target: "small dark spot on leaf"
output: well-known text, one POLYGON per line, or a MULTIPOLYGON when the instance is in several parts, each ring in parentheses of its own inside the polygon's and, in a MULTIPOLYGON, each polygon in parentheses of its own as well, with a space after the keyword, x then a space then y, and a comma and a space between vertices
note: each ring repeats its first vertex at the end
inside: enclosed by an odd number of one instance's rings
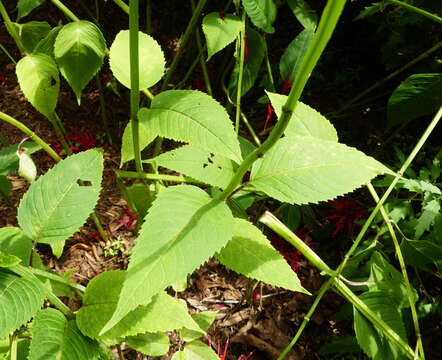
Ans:
POLYGON ((215 156, 214 153, 210 153, 210 157, 213 158, 215 156))
POLYGON ((78 179, 77 182, 77 183, 79 186, 83 186, 87 187, 92 186, 92 182, 91 181, 78 179))
POLYGON ((213 160, 209 157, 207 160, 209 163, 213 164, 213 160))
POLYGON ((209 165, 206 163, 205 163, 203 164, 203 168, 205 168, 209 165))
POLYGON ((222 167, 220 166, 218 166, 216 167, 220 170, 222 170, 222 167))
POLYGON ((51 86, 52 86, 56 85, 57 81, 53 78, 51 78, 51 86))

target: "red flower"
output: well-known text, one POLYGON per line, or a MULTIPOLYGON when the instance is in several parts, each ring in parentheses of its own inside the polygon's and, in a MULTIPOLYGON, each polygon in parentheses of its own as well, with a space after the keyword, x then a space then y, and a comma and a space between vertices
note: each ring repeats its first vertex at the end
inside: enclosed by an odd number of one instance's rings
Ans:
POLYGON ((246 59, 247 59, 249 55, 249 51, 247 43, 247 37, 248 36, 244 35, 243 39, 244 55, 246 59))
POLYGON ((367 209, 355 201, 348 199, 344 198, 341 200, 334 200, 329 202, 335 207, 331 210, 331 215, 327 216, 326 219, 335 222, 335 229, 332 236, 336 236, 340 232, 345 229, 347 230, 347 236, 350 237, 353 235, 353 231, 356 226, 355 221, 366 218, 368 215, 367 209))
MULTIPOLYGON (((221 346, 222 345, 218 344, 217 349, 217 354, 220 360, 227 360, 227 353, 229 346, 229 341, 227 338, 223 351, 221 350, 221 346)), ((253 351, 246 356, 247 355, 241 355, 236 359, 239 360, 248 360, 253 355, 253 351)), ((210 340, 209 343, 210 345, 210 340)))
POLYGON ((284 80, 281 90, 281 92, 282 94, 286 92, 286 91, 292 87, 292 85, 290 81, 290 80, 288 75, 284 80))
MULTIPOLYGON (((83 151, 97 147, 97 140, 91 136, 88 132, 85 131, 81 133, 73 133, 68 135, 65 139, 72 142, 74 146, 68 147, 73 153, 77 153, 83 151)), ((52 144, 51 143, 52 147, 57 154, 62 158, 63 158, 67 155, 62 146, 58 142, 52 144)))
POLYGON ((126 230, 130 230, 133 224, 137 219, 137 216, 133 213, 131 211, 127 205, 125 205, 123 209, 125 215, 121 221, 120 219, 120 223, 123 224, 126 230))

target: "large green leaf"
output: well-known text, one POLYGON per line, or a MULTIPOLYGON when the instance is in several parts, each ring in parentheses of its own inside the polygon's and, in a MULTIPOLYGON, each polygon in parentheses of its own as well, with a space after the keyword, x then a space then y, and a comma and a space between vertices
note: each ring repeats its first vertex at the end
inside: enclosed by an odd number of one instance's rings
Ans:
POLYGON ((21 19, 23 17, 29 14, 31 11, 46 1, 44 0, 19 0, 17 5, 18 13, 17 17, 17 21, 21 19))
POLYGON ((277 10, 276 6, 272 0, 242 0, 243 6, 247 14, 250 18, 253 24, 265 32, 272 34, 275 30, 272 25, 276 18, 277 10))
POLYGON ((317 16, 314 10, 312 10, 310 6, 303 0, 287 0, 288 4, 298 21, 306 28, 311 28, 315 29, 318 21, 317 16))
MULTIPOLYGON (((84 223, 93 210, 98 199, 101 187, 101 179, 103 168, 103 159, 102 152, 96 148, 70 156, 62 161, 33 183, 22 199, 18 211, 18 223, 26 235, 35 241, 60 247, 66 239, 73 235, 84 223), (80 181, 85 181, 81 185, 80 181)), ((60 256, 61 252, 55 255, 60 256)))
MULTIPOLYGON (((132 134, 132 125, 131 121, 129 121, 123 133, 121 149, 121 155, 120 166, 129 161, 134 159, 134 150, 132 134)), ((144 126, 145 122, 149 118, 141 118, 139 122, 139 143, 140 151, 144 150, 159 134, 149 130, 144 126)))
POLYGON ((105 342, 109 345, 120 342, 122 338, 148 332, 154 333, 164 331, 170 331, 185 328, 201 332, 201 330, 197 324, 188 313, 186 304, 182 300, 173 298, 166 293, 162 292, 155 296, 149 304, 145 306, 140 306, 130 312, 117 323, 113 328, 101 335, 99 334, 103 327, 108 321, 116 309, 118 300, 126 274, 125 271, 117 270, 104 272, 90 281, 85 292, 83 300, 83 307, 78 311, 76 319, 79 329, 87 336, 98 339, 105 342))
POLYGON ((219 358, 212 348, 205 344, 199 341, 193 341, 187 344, 186 344, 183 350, 176 352, 173 356, 171 360, 219 360, 219 358))
POLYGON ((162 154, 152 159, 146 160, 143 162, 154 162, 158 165, 179 172, 196 179, 217 187, 224 188, 228 185, 238 166, 235 162, 223 156, 217 155, 190 145, 186 145, 176 149, 162 154))
POLYGON ((208 55, 207 61, 216 53, 224 48, 235 40, 239 34, 243 26, 241 20, 236 15, 230 14, 225 14, 222 18, 219 12, 211 12, 204 17, 202 23, 202 28, 206 39, 208 55))
POLYGON ((235 223, 233 236, 225 248, 220 251, 217 257, 224 265, 231 269, 248 277, 290 290, 310 294, 307 290, 302 287, 300 281, 297 276, 279 252, 273 248, 267 238, 263 235, 261 231, 248 221, 241 219, 235 219, 235 223))
MULTIPOLYGON (((258 77, 262 62, 264 58, 266 49, 266 44, 262 35, 249 27, 246 28, 247 48, 248 50, 244 59, 243 70, 242 91, 240 96, 243 96, 252 88, 258 77)), ((233 94, 231 94, 231 99, 236 99, 236 94, 240 67, 239 58, 238 56, 229 82, 229 89, 234 89, 233 94)))
POLYGON ((49 118, 53 113, 57 103, 59 90, 60 86, 59 75, 57 66, 52 58, 44 54, 37 54, 33 55, 28 55, 23 58, 17 63, 16 72, 21 89, 28 100, 38 111, 49 118))
MULTIPOLYGON (((357 341, 365 353, 371 358, 375 360, 383 360, 388 359, 390 360, 403 359, 403 355, 397 347, 386 339, 384 335, 373 326, 370 321, 366 318, 354 308, 354 324, 357 341)), ((406 341, 406 331, 397 304, 385 293, 381 291, 374 291, 360 295, 360 299, 401 337, 406 341)))
POLYGON ((212 324, 216 318, 217 312, 213 311, 204 311, 199 313, 193 314, 192 317, 198 325, 199 325, 201 329, 200 331, 190 330, 185 328, 178 330, 180 337, 183 341, 188 342, 195 340, 203 336, 207 331, 212 324))
POLYGON ((152 296, 189 274, 216 252, 226 245, 232 236, 233 218, 229 209, 224 202, 211 198, 202 190, 194 186, 178 185, 166 189, 160 192, 146 217, 135 246, 133 250, 126 277, 116 310, 112 318, 106 326, 105 331, 112 327, 129 312, 138 306, 148 304, 152 296), (173 208, 173 217, 170 211, 173 208))
POLYGON ((351 147, 331 141, 322 140, 317 138, 296 136, 282 138, 277 143, 263 158, 255 163, 252 169, 251 183, 255 188, 280 201, 299 204, 313 203, 330 200, 353 190, 368 182, 377 175, 391 171, 376 160, 351 147))
MULTIPOLYGON (((14 171, 18 169, 19 163, 19 157, 17 156, 18 144, 14 144, 16 145, 11 145, 4 148, 0 150, 0 175, 7 175, 14 171)), ((27 154, 31 154, 41 149, 41 148, 37 143, 30 141, 26 141, 20 145, 20 149, 25 149, 27 154)))
POLYGON ((55 309, 48 308, 38 312, 33 322, 32 333, 32 339, 29 356, 28 360, 98 360, 101 358, 98 343, 82 335, 76 325, 75 320, 67 320, 61 312, 55 309))
POLYGON ((442 258, 442 246, 436 244, 430 241, 426 240, 410 240, 404 239, 401 244, 401 248, 405 263, 409 265, 417 267, 425 270, 429 270, 426 265, 430 263, 436 263, 441 262, 442 258))
POLYGON ((156 333, 149 333, 141 334, 137 336, 127 338, 126 342, 128 346, 146 355, 153 356, 160 356, 165 355, 168 351, 170 344, 169 339, 167 335, 163 333, 158 332, 156 333))
POLYGON ((226 110, 215 100, 207 94, 198 91, 190 90, 172 90, 163 92, 156 96, 152 101, 150 109, 143 108, 139 111, 138 116, 149 133, 159 134, 161 136, 179 141, 183 141, 200 148, 229 158, 238 162, 242 159, 238 140, 226 110))
POLYGON ((22 264, 26 266, 29 262, 31 254, 32 253, 32 266, 38 268, 44 268, 40 258, 36 252, 32 252, 32 241, 30 238, 25 235, 21 229, 14 227, 4 227, 0 229, 0 251, 6 254, 17 256, 21 260, 22 264))
POLYGON ((13 23, 13 25, 18 33, 25 50, 28 54, 33 53, 34 49, 41 39, 47 36, 51 29, 51 26, 47 22, 43 21, 31 21, 23 24, 13 23))
POLYGON ((45 296, 45 292, 40 283, 32 279, 20 277, 0 269, 0 339, 2 339, 15 330, 29 321, 42 306, 45 296))
MULTIPOLYGON (((163 77, 165 69, 165 62, 164 55, 158 43, 151 37, 143 32, 139 32, 139 89, 145 89, 154 85, 163 77)), ((109 63, 113 74, 118 81, 128 88, 130 88, 130 68, 129 45, 129 30, 123 30, 118 33, 110 49, 110 54, 109 63)))
POLYGON ((54 45, 57 37, 62 27, 63 26, 59 25, 51 29, 51 30, 44 38, 40 40, 33 50, 33 54, 42 53, 54 58, 54 45))
POLYGON ((69 23, 61 29, 56 39, 54 46, 54 54, 62 74, 69 84, 75 93, 79 104, 81 99, 81 92, 101 67, 106 53, 106 45, 105 40, 99 28, 94 24, 90 22, 81 20, 69 23))
POLYGON ((395 89, 388 102, 388 114, 387 129, 397 125, 404 124, 419 117, 433 113, 437 111, 441 105, 442 83, 442 73, 435 73, 433 74, 415 74, 407 78, 399 87, 395 89))
POLYGON ((288 46, 284 52, 281 58, 279 66, 281 78, 287 81, 291 84, 293 84, 299 73, 300 67, 307 51, 310 46, 312 40, 315 32, 314 28, 310 27, 305 29, 294 38, 288 46))
MULTIPOLYGON (((309 136, 325 140, 338 141, 337 133, 333 125, 321 114, 309 106, 299 101, 298 100, 295 110, 285 131, 285 135, 290 136, 309 136)), ((277 116, 280 117, 282 113, 282 107, 286 102, 287 96, 269 92, 265 92, 269 98, 277 116)))

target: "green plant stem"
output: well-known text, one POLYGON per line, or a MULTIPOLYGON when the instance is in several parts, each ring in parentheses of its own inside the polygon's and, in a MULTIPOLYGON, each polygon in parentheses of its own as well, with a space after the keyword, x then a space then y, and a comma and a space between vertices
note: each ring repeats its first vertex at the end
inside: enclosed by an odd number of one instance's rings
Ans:
POLYGON ((295 335, 291 341, 279 356, 277 360, 284 360, 287 355, 299 339, 301 335, 311 318, 313 314, 320 302, 322 298, 331 286, 333 282, 333 278, 329 278, 320 288, 316 297, 308 312, 304 317, 302 322, 295 335))
POLYGON ((9 360, 16 360, 18 355, 17 352, 18 335, 14 332, 10 337, 9 357, 9 360))
POLYGON ((18 33, 9 16, 3 4, 2 0, 0 0, 0 14, 2 17, 4 21, 7 30, 11 36, 14 40, 20 52, 23 53, 25 52, 25 49, 18 33))
POLYGON ((129 15, 130 12, 129 7, 126 3, 121 0, 113 0, 114 3, 122 9, 125 13, 129 15))
POLYGON ((142 89, 141 91, 145 96, 151 100, 155 99, 154 98, 154 95, 147 89, 142 89))
POLYGON ((269 150, 283 134, 288 124, 307 81, 333 32, 345 4, 346 0, 329 0, 324 10, 317 30, 310 46, 304 58, 300 67, 299 75, 295 81, 285 104, 282 108, 282 115, 266 140, 259 147, 246 157, 239 167, 229 184, 219 196, 219 200, 225 200, 235 189, 240 183, 244 175, 255 161, 269 150))
POLYGON ((106 109, 105 97, 104 95, 103 88, 101 82, 100 75, 99 77, 98 72, 95 77, 96 79, 96 83, 99 94, 100 110, 101 117, 104 128, 110 145, 114 144, 113 143, 112 137, 109 129, 108 120, 106 109))
POLYGON ((117 176, 121 178, 127 178, 140 179, 160 181, 166 181, 186 183, 200 184, 204 184, 204 182, 182 176, 179 176, 163 174, 142 173, 120 170, 116 170, 117 176))
POLYGON ((412 66, 426 58, 437 50, 442 47, 442 40, 435 45, 418 56, 411 61, 382 79, 378 81, 371 86, 366 89, 358 94, 344 105, 340 110, 335 113, 337 114, 341 113, 346 110, 354 103, 382 85, 412 66))
POLYGON ((51 0, 52 3, 60 10, 70 19, 73 21, 80 21, 80 19, 70 10, 59 0, 51 0))
POLYGON ((86 290, 86 288, 80 284, 74 282, 59 275, 35 268, 29 268, 34 274, 34 275, 46 278, 56 282, 62 283, 80 291, 84 293, 86 290))
POLYGON ((386 2, 400 6, 409 11, 419 14, 441 24, 442 24, 442 18, 438 17, 438 16, 420 8, 416 7, 404 2, 397 0, 386 0, 386 2))
POLYGON ((139 87, 139 47, 138 43, 139 37, 138 31, 139 27, 139 0, 129 0, 129 6, 130 10, 129 14, 130 48, 130 85, 131 83, 130 92, 130 113, 132 132, 132 136, 134 151, 135 165, 137 172, 142 172, 141 155, 139 143, 139 123, 137 115, 139 107, 140 90, 139 87))
MULTIPOLYGON (((412 288, 410 284, 407 272, 405 263, 396 234, 390 220, 388 215, 383 206, 381 206, 380 211, 385 221, 392 239, 395 248, 395 252, 398 259, 399 263, 406 287, 408 299, 412 316, 413 323, 416 336, 417 340, 417 345, 416 345, 419 350, 422 359, 425 359, 425 356, 422 342, 422 338, 419 326, 419 322, 415 305, 415 301, 412 288)), ((371 184, 366 184, 369 191, 376 203, 380 200, 374 188, 371 184)))
POLYGON ((61 127, 60 126, 61 122, 57 115, 56 117, 55 111, 54 113, 47 117, 51 124, 55 132, 58 139, 69 156, 72 152, 72 150, 70 149, 68 144, 65 138, 65 133, 61 127))
MULTIPOLYGON (((206 62, 203 56, 199 56, 199 54, 203 54, 204 52, 204 46, 202 42, 201 33, 198 27, 195 30, 195 35, 198 48, 198 56, 203 74, 203 76, 207 92, 211 97, 212 95, 212 90, 211 86, 210 77, 207 69, 206 62)), ((195 1, 191 0, 192 11, 196 10, 195 9, 195 1)))
POLYGON ((256 145, 259 146, 261 145, 261 142, 258 137, 253 128, 249 122, 245 114, 241 111, 241 117, 244 123, 248 129, 256 145))
POLYGON ((0 48, 11 61, 15 64, 17 63, 15 59, 12 56, 2 44, 0 44, 0 48))
POLYGON ((235 131, 238 136, 239 133, 239 125, 241 110, 241 106, 242 88, 244 68, 245 50, 245 45, 246 38, 245 27, 246 13, 244 9, 242 16, 242 29, 240 33, 238 42, 239 54, 239 69, 237 87, 235 122, 235 131))
POLYGON ((188 69, 185 75, 182 79, 174 88, 178 88, 179 89, 183 87, 190 76, 193 72, 196 67, 200 61, 201 58, 206 47, 204 46, 198 54, 194 61, 193 61, 191 65, 188 69))
POLYGON ((324 293, 333 284, 336 288, 347 300, 353 304, 355 308, 359 311, 379 329, 380 329, 389 340, 393 342, 411 359, 414 357, 414 352, 394 330, 374 313, 368 306, 353 293, 337 275, 338 275, 337 271, 333 271, 318 255, 281 222, 269 212, 266 212, 259 220, 280 235, 294 246, 314 265, 323 273, 331 276, 331 282, 327 282, 322 290, 324 293))
POLYGON ((271 86, 271 91, 274 92, 276 88, 274 82, 274 80, 271 66, 269 58, 267 43, 267 41, 265 37, 264 36, 265 46, 265 55, 266 67, 270 82, 271 86))
MULTIPOLYGON (((57 163, 62 160, 59 156, 48 144, 26 126, 17 120, 10 116, 0 111, 0 119, 6 122, 15 127, 27 135, 34 141, 57 163)), ((97 216, 94 211, 91 216, 92 219, 103 240, 108 241, 108 237, 103 228, 97 216)))

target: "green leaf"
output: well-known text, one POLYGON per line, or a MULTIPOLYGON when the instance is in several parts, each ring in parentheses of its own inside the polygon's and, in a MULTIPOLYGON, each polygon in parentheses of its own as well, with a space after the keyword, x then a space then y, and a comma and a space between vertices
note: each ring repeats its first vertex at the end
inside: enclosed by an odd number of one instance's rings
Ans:
POLYGON ((240 219, 235 219, 235 224, 232 239, 228 242, 227 246, 220 251, 217 257, 225 266, 235 271, 248 277, 290 290, 310 294, 307 290, 302 287, 300 281, 283 257, 278 251, 274 249, 268 240, 259 229, 246 220, 240 219))
MULTIPOLYGON (((53 245, 63 245, 65 240, 74 234, 85 222, 97 203, 101 187, 101 177, 103 169, 103 159, 102 152, 96 148, 70 156, 62 161, 33 183, 23 197, 19 206, 17 219, 20 226, 27 236, 38 242, 53 245), (86 181, 84 185, 79 185, 79 180, 86 181)), ((57 256, 62 255, 58 252, 57 256)))
POLYGON ((25 151, 20 150, 16 153, 19 158, 19 165, 18 174, 25 179, 30 183, 34 182, 35 179, 37 175, 37 169, 35 164, 32 159, 25 151))
POLYGON ((40 258, 36 252, 32 252, 32 248, 33 244, 31 239, 25 235, 21 229, 14 227, 4 227, 0 229, 0 251, 6 254, 13 255, 19 258, 23 264, 28 264, 30 259, 31 253, 33 257, 32 265, 36 268, 43 269, 44 267, 42 263, 40 258))
POLYGON ((202 190, 194 186, 178 185, 162 190, 157 197, 147 215, 132 253, 126 277, 116 311, 103 332, 109 329, 128 313, 139 305, 146 305, 154 295, 190 273, 226 244, 232 237, 233 218, 229 209, 225 203, 216 199, 212 199, 202 190), (170 216, 169 210, 173 208, 174 216, 170 216))
POLYGON ((351 335, 334 335, 332 339, 320 348, 319 352, 321 355, 338 354, 345 354, 357 352, 360 352, 361 349, 357 342, 356 338, 351 335))
POLYGON ((48 308, 38 312, 33 322, 32 333, 32 338, 28 360, 98 360, 101 358, 98 343, 82 335, 76 325, 74 320, 67 320, 61 312, 55 309, 48 308))
POLYGON ((0 268, 7 268, 18 264, 22 261, 19 258, 13 255, 7 255, 0 251, 0 268))
POLYGON ((43 21, 31 21, 24 24, 12 23, 18 33, 24 47, 25 51, 29 54, 33 52, 36 46, 40 41, 42 39, 47 36, 51 29, 51 26, 47 22, 43 21))
POLYGON ((82 91, 92 78, 102 66, 104 57, 106 53, 106 45, 105 40, 99 28, 94 24, 84 20, 72 22, 63 26, 56 39, 54 46, 54 52, 55 58, 62 74, 76 94, 78 104, 80 104, 82 91))
POLYGON ((31 11, 46 1, 44 0, 19 0, 17 6, 18 11, 17 20, 18 21, 22 18, 28 15, 31 11))
POLYGON ((424 233, 425 231, 429 230, 430 226, 433 224, 436 217, 440 212, 441 208, 439 199, 433 199, 423 205, 422 209, 422 213, 418 219, 417 218, 417 223, 415 229, 415 240, 419 239, 424 233))
POLYGON ((274 33, 275 30, 272 25, 276 18, 277 10, 276 6, 272 0, 242 0, 243 6, 247 14, 250 18, 253 24, 265 32, 270 34, 274 33))
POLYGON ((442 74, 437 73, 433 74, 415 74, 407 78, 399 87, 395 89, 388 102, 388 111, 387 130, 394 126, 405 124, 413 120, 422 116, 434 113, 438 110, 441 104, 440 97, 442 93, 442 74))
POLYGON ((279 66, 280 66, 280 70, 281 78, 288 81, 291 84, 293 84, 297 77, 299 72, 300 66, 309 48, 315 32, 314 28, 309 27, 305 29, 294 38, 288 46, 284 52, 281 58, 279 66))
POLYGON ((28 55, 23 58, 17 63, 16 72, 21 89, 29 102, 41 113, 47 117, 51 116, 55 110, 58 98, 60 84, 58 70, 57 66, 52 58, 43 54, 36 54, 34 55, 28 55))
POLYGON ((4 175, 0 175, 0 196, 6 199, 8 198, 11 192, 13 187, 11 182, 4 175))
MULTIPOLYGON (((298 102, 285 131, 285 135, 290 136, 309 136, 325 140, 338 141, 337 133, 333 125, 321 114, 309 106, 299 101, 298 102)), ((265 91, 270 100, 273 108, 278 118, 282 115, 282 106, 286 103, 287 96, 265 91)))
POLYGON ((386 4, 387 3, 382 2, 378 2, 376 3, 372 3, 372 5, 370 6, 365 7, 364 10, 362 10, 354 20, 359 20, 373 15, 381 11, 385 8, 386 4))
POLYGON ((232 14, 225 14, 222 18, 218 12, 212 12, 203 17, 202 23, 202 28, 206 39, 208 54, 207 61, 215 54, 234 41, 240 33, 243 26, 240 18, 232 14))
MULTIPOLYGON (((165 62, 164 55, 159 44, 151 37, 143 32, 139 32, 139 89, 146 89, 154 85, 163 77, 165 70, 165 62)), ((128 88, 130 88, 130 69, 129 44, 129 30, 122 30, 117 35, 111 46, 109 62, 112 73, 118 81, 128 88)))
POLYGON ((125 340, 128 346, 146 355, 151 356, 160 356, 164 355, 168 352, 170 344, 168 336, 163 333, 157 332, 159 333, 147 333, 138 335, 135 337, 129 337, 125 340))
POLYGON ((404 239, 401 244, 401 249, 404 259, 405 263, 409 265, 419 267, 417 268, 428 270, 426 265, 430 263, 435 263, 441 261, 442 257, 442 247, 430 241, 424 240, 410 240, 404 239))
POLYGON ((286 0, 293 13, 297 19, 306 29, 309 28, 315 29, 317 25, 318 19, 316 14, 314 10, 312 10, 310 6, 303 0, 286 0))
POLYGON ((255 162, 252 171, 250 184, 259 190, 280 201, 299 204, 313 203, 330 200, 353 190, 368 182, 377 175, 391 171, 376 160, 351 147, 331 141, 322 140, 317 138, 296 136, 281 138, 271 150, 265 154, 262 160, 255 162))
POLYGON ((188 313, 186 303, 182 300, 173 298, 164 292, 159 292, 148 305, 138 307, 122 318, 120 322, 102 335, 99 334, 105 324, 109 321, 117 306, 117 304, 126 274, 126 272, 119 270, 105 272, 97 276, 90 281, 87 287, 83 300, 83 306, 78 312, 76 317, 78 326, 83 333, 88 336, 105 342, 110 345, 120 342, 122 338, 148 332, 170 331, 183 328, 187 328, 201 332, 201 330, 198 325, 191 317, 188 313))
POLYGON ((199 313, 193 314, 192 317, 195 321, 200 327, 202 331, 188 330, 190 329, 185 328, 178 330, 180 337, 183 341, 188 342, 195 340, 203 336, 205 332, 209 329, 216 317, 217 312, 211 311, 204 311, 199 313))
MULTIPOLYGON (((260 71, 262 62, 264 58, 266 50, 266 44, 263 36, 251 28, 247 27, 246 30, 248 55, 244 58, 243 72, 242 89, 241 96, 243 96, 252 88, 255 83, 260 71)), ((231 75, 228 88, 234 90, 233 94, 230 94, 231 98, 236 98, 236 94, 240 67, 239 58, 238 57, 231 75)))
MULTIPOLYGON (((393 301, 394 301, 397 308, 408 308, 409 304, 407 290, 402 274, 383 257, 380 253, 376 251, 373 254, 368 265, 370 269, 370 275, 368 281, 370 283, 375 283, 368 286, 370 292, 377 291, 381 291, 393 301)), ((414 292, 415 300, 419 296, 414 292)))
POLYGON ((141 183, 135 183, 130 186, 126 187, 125 192, 125 198, 127 195, 127 201, 131 209, 136 215, 138 220, 137 221, 141 222, 145 217, 153 199, 153 198, 148 188, 145 184, 141 183))
MULTIPOLYGON (((132 126, 131 121, 129 121, 124 131, 122 139, 120 167, 125 163, 129 161, 134 159, 134 150, 132 134, 132 126)), ((152 131, 148 130, 144 124, 149 118, 139 118, 139 141, 140 151, 144 150, 158 135, 152 131)))
MULTIPOLYGON (((16 153, 19 145, 15 144, 16 145, 11 145, 4 148, 0 150, 0 175, 7 175, 14 171, 18 169, 19 159, 16 153)), ((27 154, 31 154, 41 149, 41 148, 37 143, 30 141, 26 141, 20 145, 20 148, 26 150, 27 154)))
POLYGON ((184 174, 193 178, 223 189, 228 185, 238 166, 235 162, 223 156, 217 155, 190 145, 186 145, 162 154, 152 159, 142 161, 148 163, 154 162, 158 165, 184 174))
POLYGON ((176 352, 173 356, 171 360, 219 360, 219 358, 212 348, 205 344, 199 341, 193 341, 185 345, 184 350, 176 352))
POLYGON ((239 144, 231 122, 226 111, 218 102, 208 95, 199 91, 189 90, 171 90, 160 93, 152 101, 150 109, 143 108, 139 111, 138 116, 148 132, 179 141, 189 142, 189 144, 214 153, 225 156, 238 162, 242 160, 239 144))
POLYGON ((54 59, 54 45, 57 37, 62 27, 61 25, 54 27, 44 38, 40 40, 33 50, 33 54, 41 53, 49 56, 54 59))
POLYGON ((30 320, 41 307, 43 304, 45 292, 42 286, 33 279, 25 278, 14 275, 0 269, 0 340, 30 320))
MULTIPOLYGON (((402 359, 403 357, 398 348, 387 340, 383 334, 373 326, 369 320, 368 320, 354 308, 354 324, 357 341, 365 353, 371 358, 375 360, 383 360, 387 359, 391 360, 402 359)), ((362 301, 386 323, 401 337, 406 341, 406 330, 396 303, 389 298, 388 295, 379 291, 365 293, 359 296, 362 301)))

